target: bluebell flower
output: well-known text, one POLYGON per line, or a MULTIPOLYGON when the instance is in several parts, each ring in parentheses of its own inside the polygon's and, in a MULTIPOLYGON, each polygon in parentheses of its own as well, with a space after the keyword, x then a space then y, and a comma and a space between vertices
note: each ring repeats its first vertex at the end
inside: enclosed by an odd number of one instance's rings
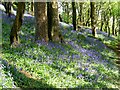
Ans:
POLYGON ((79 79, 79 78, 83 78, 83 76, 84 75, 80 74, 76 77, 79 79))

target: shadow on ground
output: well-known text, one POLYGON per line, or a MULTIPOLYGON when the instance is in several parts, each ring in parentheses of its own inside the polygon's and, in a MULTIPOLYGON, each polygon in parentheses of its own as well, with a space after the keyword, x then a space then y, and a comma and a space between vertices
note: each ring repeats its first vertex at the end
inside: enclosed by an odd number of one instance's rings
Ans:
POLYGON ((1 60, 3 65, 5 66, 4 70, 6 71, 10 71, 10 73, 11 73, 16 86, 22 88, 55 88, 53 86, 49 85, 45 82, 46 81, 42 79, 38 80, 40 79, 34 79, 29 76, 26 75, 16 68, 17 67, 10 64, 5 60, 1 60))

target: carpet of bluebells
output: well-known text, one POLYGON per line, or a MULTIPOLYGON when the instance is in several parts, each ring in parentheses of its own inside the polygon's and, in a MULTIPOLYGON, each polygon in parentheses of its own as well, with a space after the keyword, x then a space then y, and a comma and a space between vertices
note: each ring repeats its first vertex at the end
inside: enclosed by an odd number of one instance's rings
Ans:
POLYGON ((38 87, 43 87, 62 88, 60 87, 67 88, 120 88, 120 85, 119 70, 114 61, 118 59, 114 51, 107 47, 104 43, 110 43, 116 40, 115 39, 114 37, 108 37, 106 33, 97 30, 98 36, 97 38, 92 37, 90 28, 84 28, 80 30, 76 31, 73 30, 73 26, 71 24, 67 24, 62 22, 59 23, 61 32, 64 37, 65 43, 62 43, 50 42, 47 44, 43 41, 38 40, 35 43, 34 38, 35 33, 34 22, 34 17, 31 16, 26 14, 23 20, 23 24, 19 33, 20 40, 21 44, 16 48, 11 48, 9 45, 9 36, 12 25, 15 18, 14 14, 9 19, 3 11, 2 14, 2 46, 2 57, 0 67, 1 70, 0 75, 0 88, 4 88, 19 87, 23 88, 38 87), (24 70, 32 75, 33 78, 30 78, 19 72, 20 70, 24 70))

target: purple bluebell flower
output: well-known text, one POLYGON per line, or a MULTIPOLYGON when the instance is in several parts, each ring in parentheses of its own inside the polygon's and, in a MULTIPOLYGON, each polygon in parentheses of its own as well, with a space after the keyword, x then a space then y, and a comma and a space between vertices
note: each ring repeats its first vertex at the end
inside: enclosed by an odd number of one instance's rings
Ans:
POLYGON ((80 74, 76 77, 79 79, 79 78, 83 78, 83 76, 84 75, 80 74))

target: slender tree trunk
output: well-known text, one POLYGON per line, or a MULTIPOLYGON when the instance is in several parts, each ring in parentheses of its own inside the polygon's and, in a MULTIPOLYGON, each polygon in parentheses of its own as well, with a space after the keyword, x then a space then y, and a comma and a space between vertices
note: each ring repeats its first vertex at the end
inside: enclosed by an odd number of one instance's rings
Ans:
POLYGON ((74 30, 76 30, 76 8, 75 1, 73 0, 72 5, 73 13, 72 11, 73 19, 72 19, 74 30))
POLYGON ((52 18, 53 14, 52 9, 52 3, 51 2, 47 2, 47 11, 48 23, 48 37, 51 42, 52 40, 52 18))
POLYGON ((31 14, 34 15, 34 2, 32 0, 31 5, 31 14))
POLYGON ((93 36, 96 36, 96 26, 95 23, 96 25, 96 21, 95 14, 96 16, 95 6, 95 2, 90 2, 91 10, 91 21, 92 33, 93 36))
POLYGON ((82 25, 82 16, 83 6, 83 2, 80 2, 80 11, 79 15, 80 21, 80 25, 82 25))
POLYGON ((41 40, 47 43, 48 41, 48 34, 47 29, 48 31, 47 24, 47 13, 46 2, 35 2, 34 4, 35 8, 34 6, 35 10, 35 17, 36 27, 35 36, 35 40, 41 40))
POLYGON ((11 30, 10 37, 10 45, 14 44, 13 45, 13 46, 17 46, 19 44, 19 40, 18 33, 20 30, 20 28, 22 24, 22 20, 25 8, 25 2, 18 2, 17 14, 14 22, 11 30))
POLYGON ((116 31, 114 30, 115 28, 115 15, 113 13, 113 18, 112 29, 112 35, 116 34, 114 32, 116 31))
POLYGON ((103 26, 104 24, 103 20, 104 22, 103 16, 103 12, 102 10, 101 17, 101 22, 100 31, 103 31, 103 26))
POLYGON ((90 11, 88 7, 88 12, 87 17, 86 26, 90 26, 89 19, 90 21, 90 11))
POLYGON ((120 37, 120 2, 118 2, 118 34, 120 37))
POLYGON ((59 13, 59 21, 62 22, 63 21, 61 15, 59 13))
POLYGON ((10 17, 11 13, 11 10, 12 2, 5 2, 4 5, 6 10, 6 14, 10 17))
POLYGON ((67 10, 66 9, 67 15, 67 22, 69 25, 69 4, 70 3, 66 2, 67 10))
POLYGON ((109 38, 111 31, 110 33, 109 21, 109 17, 108 15, 107 24, 108 32, 108 36, 109 38))

